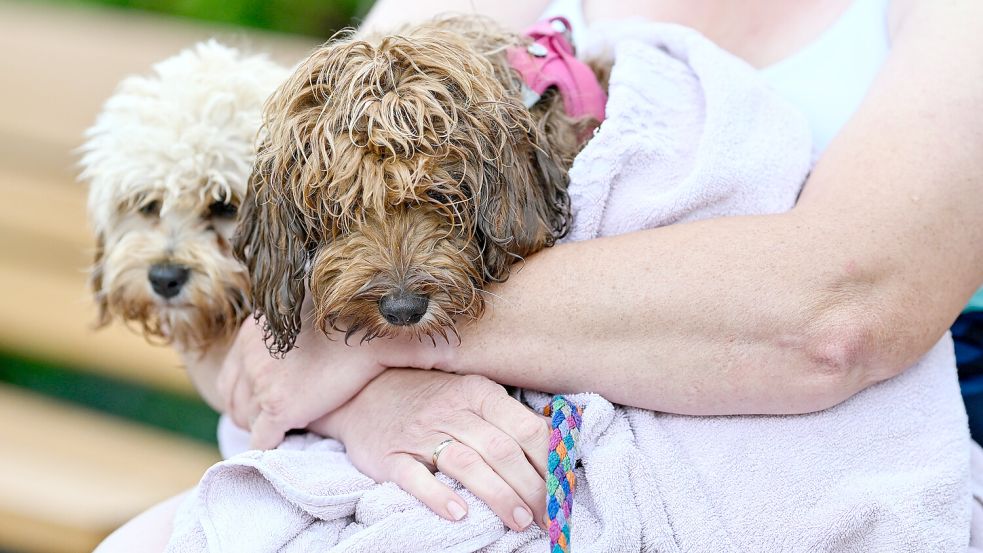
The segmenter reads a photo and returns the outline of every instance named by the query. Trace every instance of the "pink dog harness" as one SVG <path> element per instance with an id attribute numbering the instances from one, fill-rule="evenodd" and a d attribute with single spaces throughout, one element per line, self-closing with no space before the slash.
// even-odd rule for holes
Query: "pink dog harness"
<path id="1" fill-rule="evenodd" d="M 569 36 L 570 23 L 564 17 L 554 17 L 539 22 L 524 33 L 534 41 L 526 47 L 516 47 L 508 50 L 507 55 L 509 63 L 520 75 L 525 83 L 524 98 L 527 107 L 533 106 L 547 89 L 555 86 L 563 98 L 566 113 L 573 118 L 591 117 L 600 122 L 605 118 L 606 95 L 592 70 L 584 63 L 576 58 Z"/>

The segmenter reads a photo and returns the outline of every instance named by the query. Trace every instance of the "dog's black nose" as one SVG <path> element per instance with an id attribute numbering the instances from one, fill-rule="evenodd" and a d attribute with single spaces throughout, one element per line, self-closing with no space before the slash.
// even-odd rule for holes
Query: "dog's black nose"
<path id="1" fill-rule="evenodd" d="M 379 309 L 384 318 L 391 324 L 399 326 L 411 325 L 420 321 L 427 311 L 429 301 L 427 297 L 404 292 L 398 292 L 384 296 L 379 301 Z"/>
<path id="2" fill-rule="evenodd" d="M 148 278 L 154 291 L 160 296 L 164 298 L 171 298 L 177 295 L 188 279 L 190 274 L 189 270 L 185 267 L 179 265 L 165 264 L 155 264 L 149 269 Z"/>

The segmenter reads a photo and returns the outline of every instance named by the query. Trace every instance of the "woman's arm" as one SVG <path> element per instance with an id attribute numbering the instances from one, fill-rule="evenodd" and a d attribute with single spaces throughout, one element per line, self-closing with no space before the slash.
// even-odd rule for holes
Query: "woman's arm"
<path id="1" fill-rule="evenodd" d="M 915 2 L 895 33 L 891 56 L 862 106 L 817 165 L 795 210 L 783 215 L 724 218 L 555 247 L 529 258 L 507 283 L 490 289 L 488 313 L 477 323 L 462 329 L 462 346 L 445 350 L 443 359 L 424 358 L 420 364 L 455 372 L 481 374 L 498 382 L 549 391 L 595 391 L 616 402 L 663 411 L 692 414 L 797 413 L 830 407 L 869 385 L 897 374 L 926 352 L 940 338 L 983 277 L 983 35 L 978 34 L 983 2 Z"/>

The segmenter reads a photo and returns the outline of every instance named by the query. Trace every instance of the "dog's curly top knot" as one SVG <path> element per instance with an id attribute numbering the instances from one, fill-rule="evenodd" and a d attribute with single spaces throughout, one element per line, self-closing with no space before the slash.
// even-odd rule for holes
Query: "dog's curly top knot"
<path id="1" fill-rule="evenodd" d="M 314 52 L 275 93 L 265 112 L 265 139 L 261 143 L 235 248 L 250 270 L 258 316 L 265 319 L 271 352 L 284 353 L 292 348 L 301 325 L 301 307 L 308 278 L 318 326 L 345 331 L 346 339 L 361 331 L 363 340 L 392 335 L 404 329 L 417 336 L 446 336 L 460 317 L 477 318 L 483 310 L 482 288 L 489 282 L 505 280 L 514 261 L 551 245 L 566 232 L 569 216 L 566 171 L 580 146 L 578 139 L 584 123 L 566 117 L 559 96 L 548 93 L 531 111 L 521 103 L 521 80 L 506 62 L 506 49 L 523 44 L 525 40 L 479 17 L 454 17 L 410 27 L 391 35 L 363 38 L 344 33 Z"/>

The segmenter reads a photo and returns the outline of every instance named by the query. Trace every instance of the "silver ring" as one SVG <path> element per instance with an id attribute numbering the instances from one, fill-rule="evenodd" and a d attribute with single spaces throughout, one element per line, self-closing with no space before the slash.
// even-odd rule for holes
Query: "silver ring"
<path id="1" fill-rule="evenodd" d="M 435 469 L 437 469 L 437 465 L 438 459 L 440 455 L 448 446 L 457 441 L 457 440 L 450 438 L 439 443 L 436 447 L 432 455 L 432 463 Z"/>

